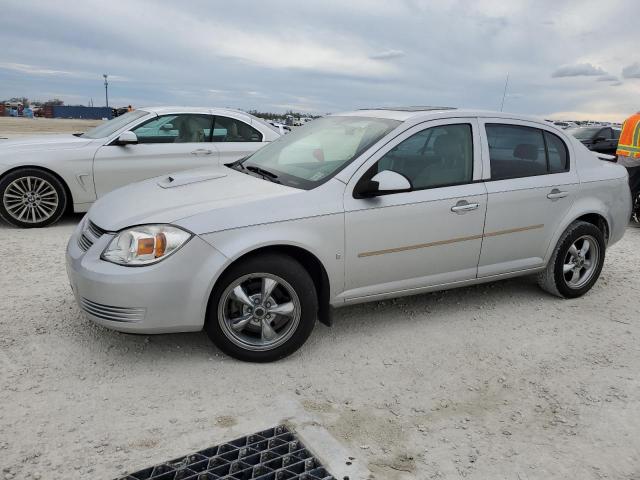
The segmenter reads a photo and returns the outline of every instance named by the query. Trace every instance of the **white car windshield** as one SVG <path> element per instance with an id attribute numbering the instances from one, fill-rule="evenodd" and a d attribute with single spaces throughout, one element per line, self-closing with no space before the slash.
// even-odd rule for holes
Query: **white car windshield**
<path id="1" fill-rule="evenodd" d="M 397 120 L 363 117 L 331 116 L 318 119 L 301 127 L 295 128 L 291 132 L 259 150 L 249 157 L 230 166 L 237 169 L 246 170 L 270 180 L 298 188 L 310 189 L 326 181 L 375 143 L 386 135 L 401 123 Z"/>
<path id="2" fill-rule="evenodd" d="M 82 134 L 82 138 L 88 138 L 93 139 L 104 138 L 109 136 L 130 123 L 147 115 L 149 112 L 142 110 L 135 110 L 114 118 Z"/>

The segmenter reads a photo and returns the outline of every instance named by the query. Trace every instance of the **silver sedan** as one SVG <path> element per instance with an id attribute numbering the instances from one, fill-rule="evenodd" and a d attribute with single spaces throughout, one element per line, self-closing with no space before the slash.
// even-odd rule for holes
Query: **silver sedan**
<path id="1" fill-rule="evenodd" d="M 325 117 L 298 128 L 245 159 L 223 166 L 167 175 L 119 189 L 96 202 L 71 237 L 67 250 L 67 270 L 76 299 L 89 318 L 104 326 L 126 332 L 152 333 L 205 330 L 222 351 L 245 361 L 272 361 L 296 351 L 308 338 L 317 320 L 330 325 L 334 307 L 480 283 L 521 275 L 536 274 L 542 289 L 564 298 L 579 297 L 593 287 L 603 266 L 606 248 L 622 238 L 630 213 L 630 196 L 625 168 L 598 159 L 577 140 L 546 122 L 507 114 L 443 109 L 409 108 L 357 111 Z"/>

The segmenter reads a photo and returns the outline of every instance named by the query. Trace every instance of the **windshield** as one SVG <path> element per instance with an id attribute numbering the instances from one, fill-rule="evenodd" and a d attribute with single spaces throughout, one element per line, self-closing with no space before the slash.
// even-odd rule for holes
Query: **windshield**
<path id="1" fill-rule="evenodd" d="M 367 149 L 390 132 L 401 122 L 395 120 L 364 117 L 329 116 L 315 120 L 301 127 L 295 128 L 291 132 L 266 146 L 234 166 L 247 169 L 287 185 L 298 188 L 311 189 L 329 179 Z"/>
<path id="2" fill-rule="evenodd" d="M 566 130 L 566 132 L 572 135 L 576 138 L 580 140 L 588 140 L 592 139 L 595 134 L 600 130 L 600 127 L 594 127 L 586 128 L 571 128 Z"/>
<path id="3" fill-rule="evenodd" d="M 82 138 L 87 138 L 94 139 L 107 137 L 124 127 L 128 124 L 149 114 L 149 112 L 142 110 L 136 110 L 114 118 L 82 134 Z"/>

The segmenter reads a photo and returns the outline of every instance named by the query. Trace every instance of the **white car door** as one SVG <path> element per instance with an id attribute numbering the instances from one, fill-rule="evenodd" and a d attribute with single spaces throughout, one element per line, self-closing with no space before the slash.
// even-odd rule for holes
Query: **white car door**
<path id="1" fill-rule="evenodd" d="M 188 169 L 219 164 L 219 154 L 211 139 L 214 116 L 201 114 L 170 114 L 153 118 L 131 130 L 138 138 L 138 144 L 118 145 L 116 141 L 112 141 L 98 150 L 94 158 L 94 179 L 97 197 L 99 197 L 112 190 L 127 184 L 161 175 Z"/>
<path id="2" fill-rule="evenodd" d="M 480 119 L 483 132 L 486 179 L 488 198 L 485 233 L 477 276 L 482 277 L 542 267 L 550 242 L 560 223 L 573 203 L 579 184 L 570 144 L 562 139 L 559 131 L 538 123 L 494 118 Z"/>
<path id="3" fill-rule="evenodd" d="M 473 118 L 460 118 L 427 122 L 409 129 L 370 159 L 349 182 L 344 200 L 345 214 L 346 248 L 345 297 L 347 301 L 362 298 L 368 298 L 475 278 L 481 248 L 487 196 L 482 179 L 481 151 L 477 120 Z M 358 182 L 369 178 L 383 170 L 391 170 L 404 175 L 412 183 L 412 191 L 367 198 L 354 198 L 353 191 Z"/>
<path id="4" fill-rule="evenodd" d="M 216 115 L 213 135 L 213 141 L 220 156 L 220 163 L 225 164 L 238 160 L 252 153 L 268 143 L 264 139 L 264 135 L 255 128 L 241 120 L 227 116 Z"/>

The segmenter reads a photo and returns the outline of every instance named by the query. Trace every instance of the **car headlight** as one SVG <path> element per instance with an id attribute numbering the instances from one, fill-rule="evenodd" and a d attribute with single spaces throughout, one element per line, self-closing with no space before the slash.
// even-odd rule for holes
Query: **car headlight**
<path id="1" fill-rule="evenodd" d="M 156 263 L 171 255 L 192 238 L 193 234 L 175 226 L 159 224 L 161 225 L 144 225 L 128 228 L 121 231 L 113 238 L 100 257 L 104 260 L 126 266 L 140 266 Z"/>

